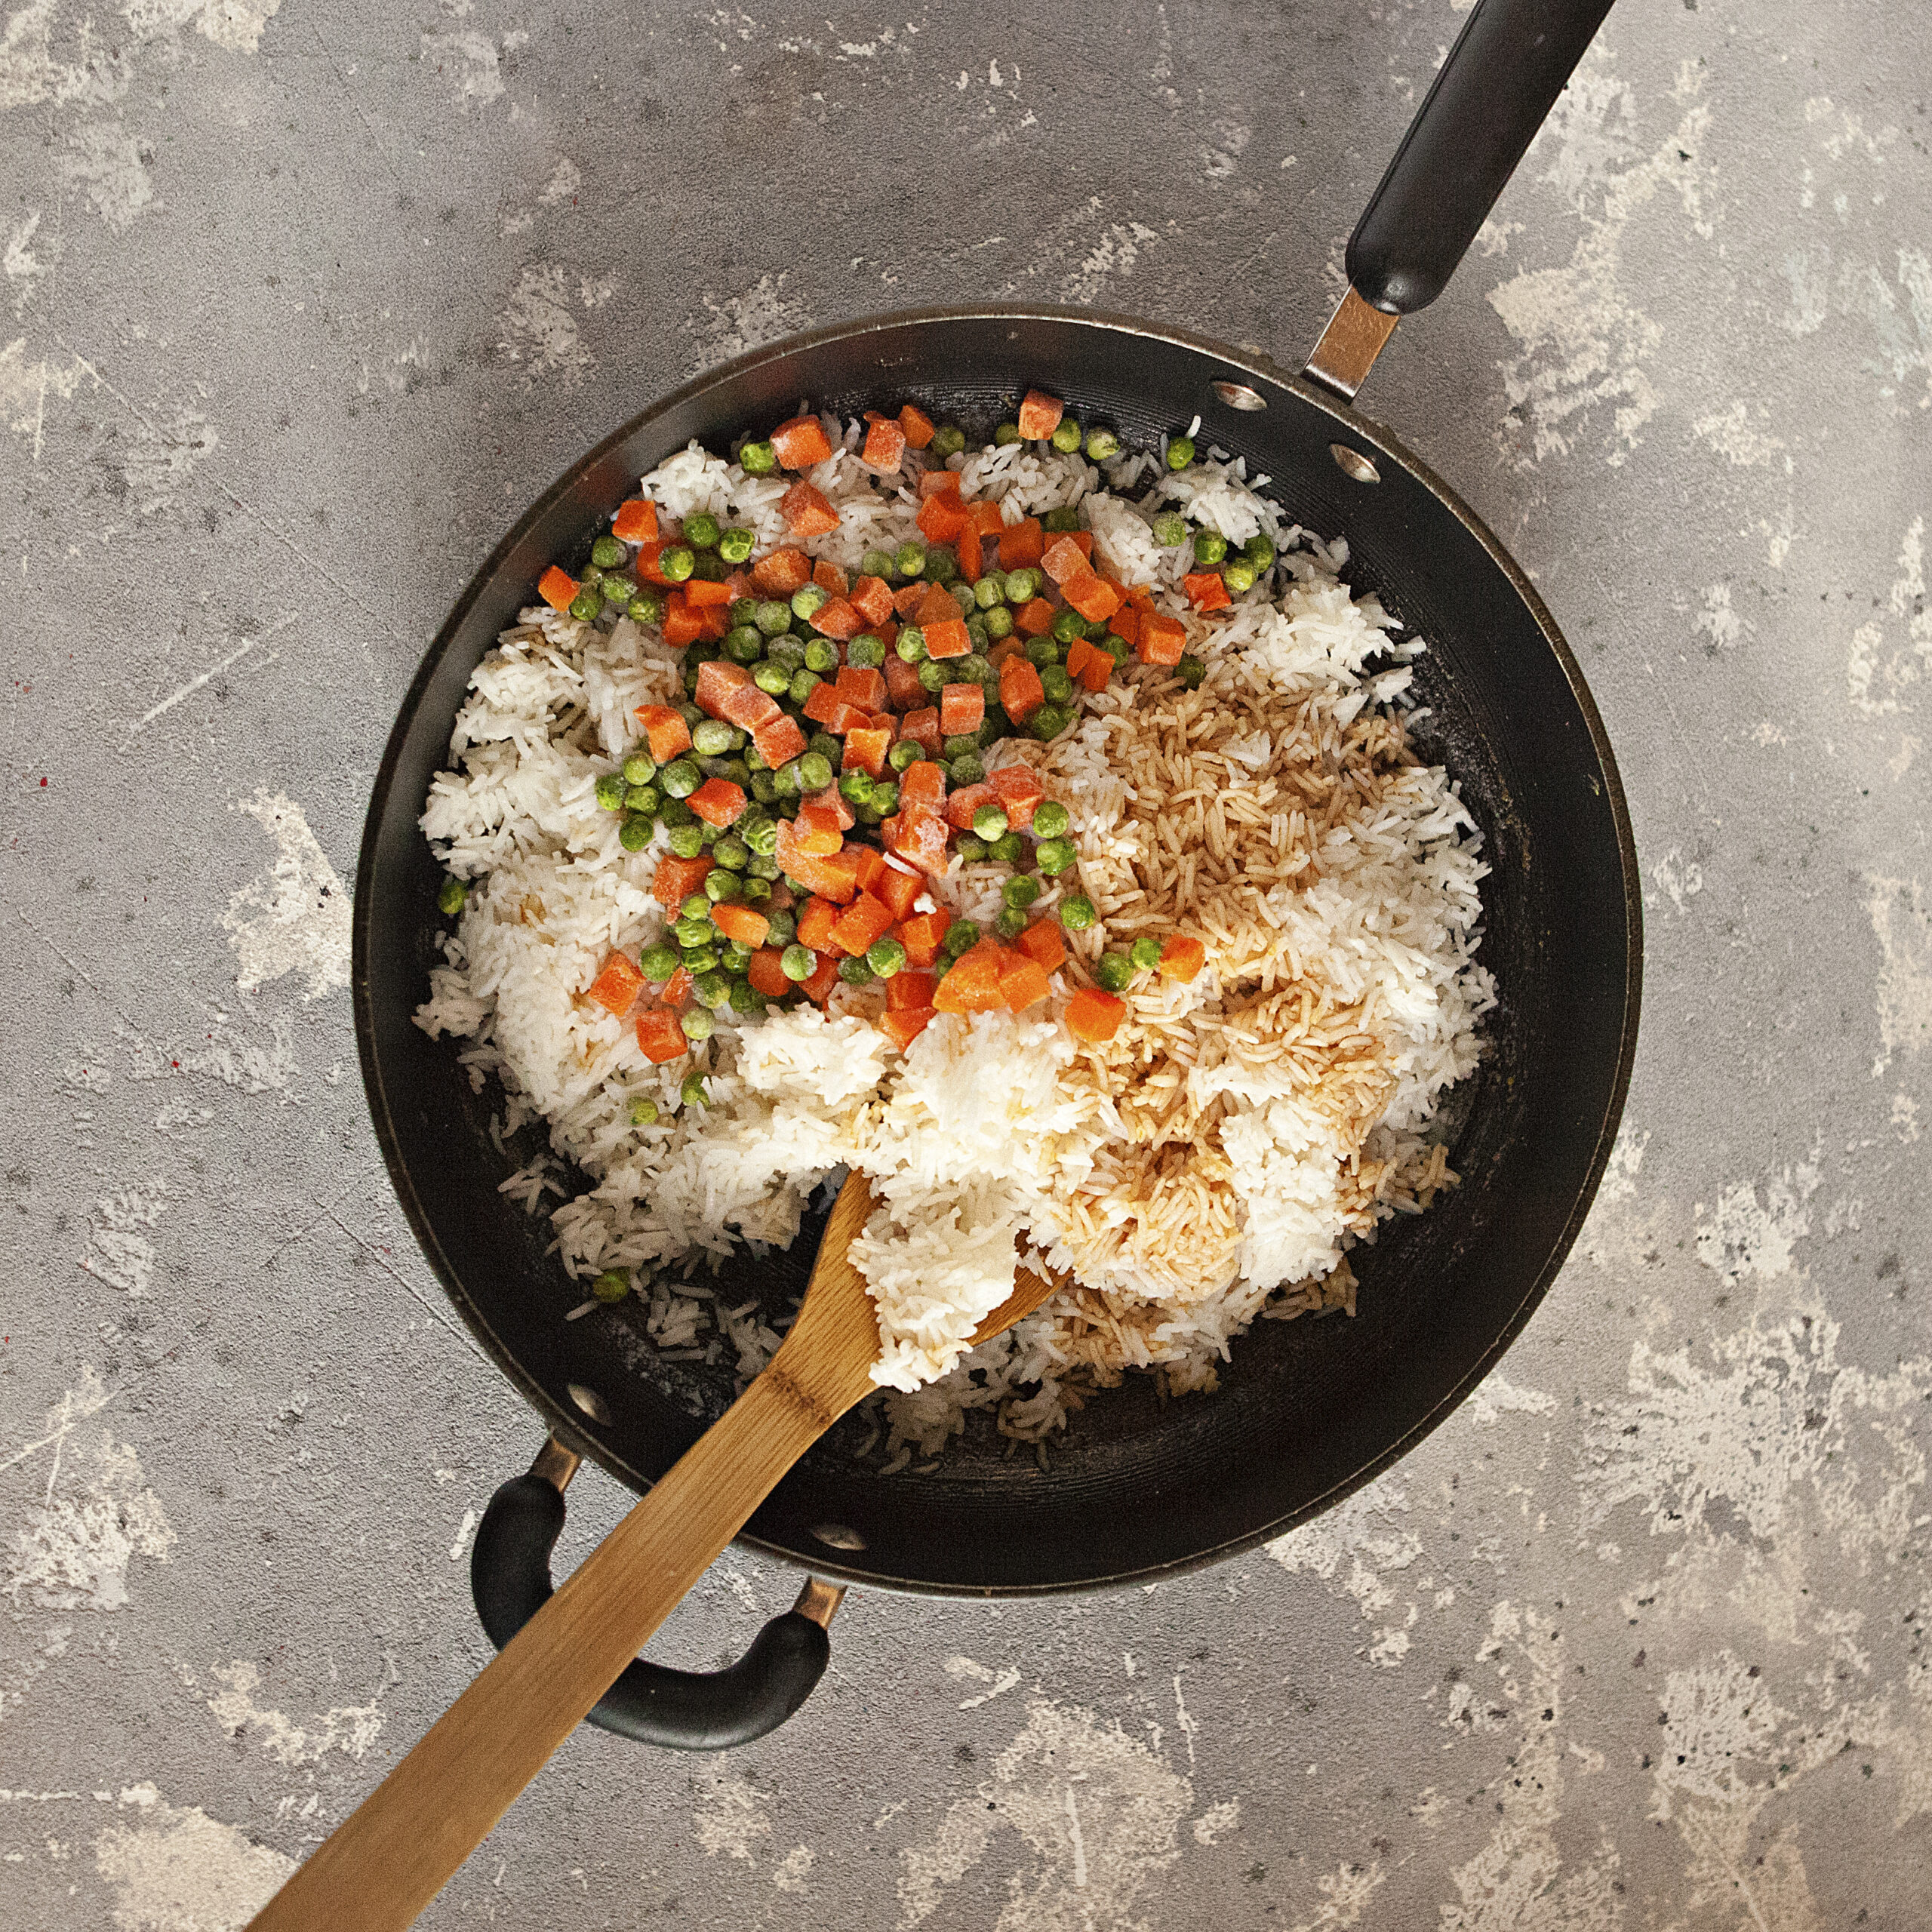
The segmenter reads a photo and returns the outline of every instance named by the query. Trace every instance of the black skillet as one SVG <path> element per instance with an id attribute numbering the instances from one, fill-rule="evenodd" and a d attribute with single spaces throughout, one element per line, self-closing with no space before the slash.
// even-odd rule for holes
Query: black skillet
<path id="1" fill-rule="evenodd" d="M 1579 668 L 1537 595 L 1494 536 L 1441 481 L 1349 403 L 1396 319 L 1438 294 L 1607 9 L 1607 0 L 1483 0 L 1459 38 L 1349 245 L 1350 290 L 1300 376 L 1183 332 L 1114 316 L 996 309 L 900 314 L 822 330 L 742 358 L 663 400 L 598 446 L 524 516 L 465 592 L 422 664 L 387 746 L 366 823 L 354 912 L 354 995 L 361 1062 L 378 1137 L 416 1235 L 460 1312 L 552 1431 L 535 1469 L 500 1491 L 476 1542 L 472 1580 L 487 1628 L 501 1644 L 546 1597 L 565 1481 L 585 1454 L 638 1491 L 662 1474 L 730 1401 L 730 1368 L 662 1361 L 623 1309 L 565 1323 L 580 1294 L 546 1250 L 548 1230 L 496 1190 L 534 1147 L 502 1152 L 488 1132 L 495 1094 L 473 1095 L 454 1052 L 411 1024 L 436 955 L 438 867 L 415 823 L 472 670 L 550 561 L 577 558 L 638 476 L 694 436 L 712 448 L 792 414 L 800 397 L 843 415 L 910 398 L 983 435 L 1035 384 L 1140 446 L 1201 416 L 1200 442 L 1244 456 L 1295 521 L 1350 546 L 1349 573 L 1430 644 L 1418 669 L 1424 749 L 1455 774 L 1486 841 L 1484 961 L 1500 989 L 1482 1070 L 1455 1096 L 1461 1123 L 1451 1152 L 1463 1185 L 1355 1256 L 1361 1285 L 1355 1319 L 1261 1323 L 1235 1346 L 1219 1394 L 1165 1403 L 1143 1377 L 1091 1401 L 1041 1469 L 979 1423 L 931 1474 L 882 1474 L 878 1454 L 855 1459 L 867 1424 L 849 1417 L 783 1481 L 743 1532 L 754 1546 L 842 1581 L 958 1595 L 1041 1594 L 1146 1580 L 1229 1555 L 1309 1519 L 1384 1469 L 1445 1418 L 1495 1364 L 1552 1281 L 1585 1217 L 1615 1134 L 1635 1043 L 1641 963 L 1639 889 L 1632 835 L 1610 746 Z M 691 1748 L 741 1742 L 783 1721 L 817 1680 L 838 1588 L 808 1583 L 798 1610 L 775 1621 L 734 1670 L 706 1678 L 634 1664 L 594 1714 L 608 1728 Z M 804 1284 L 817 1226 L 789 1254 L 728 1268 L 720 1294 L 782 1308 Z"/>

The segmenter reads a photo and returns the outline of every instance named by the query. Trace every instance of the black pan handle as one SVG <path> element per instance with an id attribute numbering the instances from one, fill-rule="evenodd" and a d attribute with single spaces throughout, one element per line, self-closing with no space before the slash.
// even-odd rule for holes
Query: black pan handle
<path id="1" fill-rule="evenodd" d="M 1612 0 L 1479 0 L 1418 110 L 1349 240 L 1345 260 L 1350 288 L 1310 360 L 1306 373 L 1343 395 L 1352 398 L 1400 316 L 1423 309 L 1441 294 L 1607 13 Z"/>
<path id="2" fill-rule="evenodd" d="M 688 1750 L 718 1750 L 747 1743 L 774 1730 L 800 1707 L 821 1678 L 829 1656 L 828 1626 L 844 1595 L 843 1588 L 812 1577 L 792 1610 L 769 1621 L 738 1662 L 713 1672 L 686 1672 L 634 1659 L 588 1715 L 590 1723 L 640 1743 Z M 472 1595 L 484 1629 L 500 1650 L 552 1595 L 549 1558 L 565 1519 L 565 1487 L 578 1465 L 578 1457 L 552 1439 L 528 1473 L 507 1481 L 496 1492 L 477 1531 L 470 1565 Z"/>

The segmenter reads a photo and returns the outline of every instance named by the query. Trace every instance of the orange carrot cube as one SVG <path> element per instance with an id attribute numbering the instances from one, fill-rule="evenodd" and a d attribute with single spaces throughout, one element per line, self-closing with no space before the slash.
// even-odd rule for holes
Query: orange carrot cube
<path id="1" fill-rule="evenodd" d="M 841 771 L 858 770 L 875 779 L 882 777 L 893 737 L 892 728 L 889 722 L 884 724 L 855 727 L 847 733 Z"/>
<path id="2" fill-rule="evenodd" d="M 1064 403 L 1036 389 L 1029 389 L 1020 407 L 1017 423 L 1022 440 L 1044 440 L 1050 438 L 1063 419 Z"/>
<path id="3" fill-rule="evenodd" d="M 754 746 L 768 766 L 774 770 L 804 753 L 809 742 L 795 719 L 782 712 L 754 731 Z"/>
<path id="4" fill-rule="evenodd" d="M 940 694 L 940 724 L 943 737 L 960 736 L 977 731 L 985 717 L 985 697 L 983 688 L 974 685 L 959 684 L 945 686 Z"/>
<path id="5" fill-rule="evenodd" d="M 924 450 L 932 441 L 935 426 L 931 417 L 915 405 L 909 402 L 902 407 L 898 420 L 907 444 L 915 450 Z"/>
<path id="6" fill-rule="evenodd" d="M 774 430 L 769 439 L 783 467 L 795 470 L 806 469 L 829 457 L 832 448 L 822 423 L 815 416 L 804 415 L 788 420 Z"/>
<path id="7" fill-rule="evenodd" d="M 728 780 L 715 777 L 707 780 L 688 797 L 687 802 L 692 811 L 706 823 L 721 827 L 731 824 L 745 811 L 747 801 L 745 790 Z"/>
<path id="8" fill-rule="evenodd" d="M 1062 586 L 1062 593 L 1068 604 L 1091 622 L 1104 622 L 1121 608 L 1122 600 L 1118 590 L 1090 568 L 1072 574 Z"/>
<path id="9" fill-rule="evenodd" d="M 906 663 L 894 653 L 888 652 L 884 671 L 889 703 L 895 709 L 906 712 L 924 707 L 927 697 L 915 667 Z"/>
<path id="10" fill-rule="evenodd" d="M 613 518 L 612 534 L 627 543 L 637 543 L 654 538 L 658 535 L 658 519 L 655 503 L 646 499 L 631 499 L 622 503 Z"/>
<path id="11" fill-rule="evenodd" d="M 709 660 L 700 666 L 694 697 L 697 707 L 714 718 L 722 718 L 724 704 L 734 691 L 751 685 L 751 673 L 743 666 L 722 660 Z"/>
<path id="12" fill-rule="evenodd" d="M 1060 969 L 1067 955 L 1061 929 L 1057 920 L 1044 918 L 1035 921 L 1023 932 L 1014 945 L 1049 974 Z"/>
<path id="13" fill-rule="evenodd" d="M 879 1027 L 903 1051 L 907 1049 L 936 1015 L 934 1008 L 928 1007 L 888 1010 L 878 1020 Z"/>
<path id="14" fill-rule="evenodd" d="M 811 580 L 811 563 L 802 550 L 786 546 L 774 550 L 753 565 L 749 575 L 752 588 L 759 596 L 777 599 L 788 598 Z"/>
<path id="15" fill-rule="evenodd" d="M 946 815 L 948 823 L 961 830 L 971 830 L 974 814 L 982 808 L 999 801 L 991 783 L 983 782 L 962 786 L 953 791 L 946 801 Z"/>
<path id="16" fill-rule="evenodd" d="M 714 863 L 708 855 L 702 854 L 687 860 L 669 854 L 660 860 L 652 882 L 652 895 L 667 909 L 675 909 L 690 895 L 700 890 Z"/>
<path id="17" fill-rule="evenodd" d="M 1014 722 L 1022 722 L 1045 702 L 1043 685 L 1038 670 L 1023 655 L 1010 654 L 1001 663 L 999 672 L 1001 704 Z"/>
<path id="18" fill-rule="evenodd" d="M 906 951 L 909 965 L 915 968 L 928 968 L 935 962 L 950 921 L 947 914 L 936 912 L 925 914 L 915 914 L 901 921 L 898 935 Z"/>
<path id="19" fill-rule="evenodd" d="M 578 582 L 553 564 L 543 572 L 537 583 L 538 594 L 549 607 L 560 611 L 567 611 L 580 588 Z"/>
<path id="20" fill-rule="evenodd" d="M 841 700 L 855 707 L 875 714 L 886 709 L 886 682 L 882 670 L 848 664 L 838 669 L 834 683 L 835 695 Z"/>
<path id="21" fill-rule="evenodd" d="M 676 1012 L 661 1005 L 641 1008 L 636 1015 L 635 1029 L 638 1045 L 648 1060 L 654 1063 L 663 1063 L 681 1057 L 688 1051 L 688 1044 Z"/>
<path id="22" fill-rule="evenodd" d="M 1217 571 L 1189 574 L 1182 579 L 1183 589 L 1195 609 L 1206 611 L 1229 606 L 1232 602 L 1223 577 Z"/>
<path id="23" fill-rule="evenodd" d="M 1066 1024 L 1076 1038 L 1087 1044 L 1102 1044 L 1112 1038 L 1126 1014 L 1124 1001 L 1097 988 L 1081 988 L 1069 1000 L 1065 1014 Z"/>
<path id="24" fill-rule="evenodd" d="M 971 639 L 964 620 L 956 616 L 924 626 L 928 657 L 936 660 L 946 660 L 970 654 Z"/>
<path id="25" fill-rule="evenodd" d="M 769 921 L 765 915 L 749 906 L 722 901 L 712 906 L 711 922 L 726 939 L 753 949 L 762 946 L 769 931 Z"/>
<path id="26" fill-rule="evenodd" d="M 1048 998 L 1052 990 L 1047 972 L 1038 962 L 1023 953 L 1012 952 L 1001 962 L 998 981 L 999 989 L 1009 1010 L 1017 1014 Z"/>
<path id="27" fill-rule="evenodd" d="M 648 705 L 637 707 L 635 715 L 645 734 L 652 758 L 660 765 L 670 762 L 691 747 L 688 727 L 681 715 L 669 706 Z"/>
<path id="28" fill-rule="evenodd" d="M 1142 663 L 1168 667 L 1179 663 L 1187 639 L 1186 629 L 1180 621 L 1158 611 L 1143 611 L 1141 617 L 1140 634 L 1137 654 Z"/>
<path id="29" fill-rule="evenodd" d="M 780 502 L 780 509 L 790 531 L 798 537 L 808 538 L 826 534 L 838 528 L 841 519 L 821 491 L 802 478 L 792 485 Z"/>
<path id="30" fill-rule="evenodd" d="M 998 562 L 1002 571 L 1011 571 L 1039 564 L 1043 553 L 1043 528 L 1038 518 L 1025 517 L 1017 523 L 1004 525 L 998 533 Z"/>
<path id="31" fill-rule="evenodd" d="M 812 579 L 814 584 L 834 596 L 844 596 L 850 587 L 847 574 L 841 567 L 823 557 L 814 561 Z"/>
<path id="32" fill-rule="evenodd" d="M 876 577 L 861 576 L 848 592 L 851 601 L 869 627 L 880 627 L 891 623 L 895 614 L 892 590 L 883 579 Z"/>
<path id="33" fill-rule="evenodd" d="M 820 955 L 817 965 L 813 974 L 801 984 L 801 990 L 816 1004 L 823 1005 L 838 982 L 838 959 L 836 955 L 827 953 Z"/>
<path id="34" fill-rule="evenodd" d="M 1044 785 L 1038 774 L 1029 766 L 1017 764 L 998 768 L 989 774 L 988 781 L 1008 817 L 1009 826 L 1017 831 L 1029 828 L 1036 806 L 1044 795 Z"/>
<path id="35" fill-rule="evenodd" d="M 1176 934 L 1166 943 L 1157 962 L 1158 970 L 1164 979 L 1177 980 L 1183 983 L 1191 983 L 1198 974 L 1204 963 L 1204 946 L 1199 939 L 1191 935 Z"/>
<path id="36" fill-rule="evenodd" d="M 903 971 L 886 983 L 888 1011 L 906 1011 L 931 1007 L 938 977 L 928 971 L 909 969 Z"/>
<path id="37" fill-rule="evenodd" d="M 921 506 L 916 518 L 917 526 L 928 540 L 934 543 L 952 542 L 966 526 L 966 512 L 956 494 L 939 492 L 928 497 Z"/>
<path id="38" fill-rule="evenodd" d="M 792 983 L 783 970 L 781 949 L 765 945 L 753 953 L 746 965 L 746 977 L 753 989 L 768 998 L 782 998 L 790 992 Z"/>
<path id="39" fill-rule="evenodd" d="M 853 955 L 863 953 L 872 943 L 890 931 L 894 921 L 890 909 L 871 892 L 861 891 L 832 929 L 832 942 Z"/>
<path id="40" fill-rule="evenodd" d="M 848 600 L 841 596 L 833 596 L 814 614 L 811 621 L 822 635 L 844 642 L 858 635 L 864 627 L 863 620 Z"/>
<path id="41" fill-rule="evenodd" d="M 723 582 L 712 582 L 694 577 L 683 586 L 683 593 L 688 605 L 697 609 L 715 606 L 728 606 L 734 601 L 730 586 Z"/>
<path id="42" fill-rule="evenodd" d="M 889 862 L 884 866 L 879 876 L 869 884 L 869 889 L 888 906 L 896 924 L 905 920 L 912 912 L 913 904 L 924 888 L 924 881 L 918 874 L 901 863 Z"/>
<path id="43" fill-rule="evenodd" d="M 753 684 L 747 684 L 734 688 L 723 700 L 719 714 L 726 721 L 753 734 L 783 715 L 775 700 Z"/>
<path id="44" fill-rule="evenodd" d="M 702 612 L 691 606 L 681 590 L 674 589 L 668 598 L 661 628 L 665 642 L 672 648 L 681 649 L 704 638 L 706 628 Z"/>
<path id="45" fill-rule="evenodd" d="M 907 712 L 900 727 L 900 736 L 918 743 L 930 757 L 937 757 L 941 746 L 943 737 L 937 707 L 926 706 Z"/>
<path id="46" fill-rule="evenodd" d="M 798 917 L 797 928 L 798 942 L 821 953 L 833 949 L 831 933 L 840 915 L 840 908 L 829 900 L 815 894 L 808 899 Z"/>
<path id="47" fill-rule="evenodd" d="M 1050 630 L 1056 614 L 1054 606 L 1044 597 L 1035 596 L 1016 613 L 1014 620 L 1016 630 L 1027 637 L 1038 636 Z"/>
<path id="48" fill-rule="evenodd" d="M 891 473 L 898 471 L 909 439 L 901 422 L 869 411 L 866 414 L 868 426 L 861 453 L 863 462 L 881 472 Z"/>
<path id="49" fill-rule="evenodd" d="M 900 779 L 900 798 L 902 806 L 921 808 L 935 811 L 943 811 L 947 788 L 946 774 L 942 766 L 934 761 L 921 760 L 907 767 Z"/>
<path id="50" fill-rule="evenodd" d="M 598 974 L 587 990 L 588 996 L 620 1019 L 629 1011 L 646 981 L 636 964 L 621 952 L 614 951 L 607 956 Z"/>

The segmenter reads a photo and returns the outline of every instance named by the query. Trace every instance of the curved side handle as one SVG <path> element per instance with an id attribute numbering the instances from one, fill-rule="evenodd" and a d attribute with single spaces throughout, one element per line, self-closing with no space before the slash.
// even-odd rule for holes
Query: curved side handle
<path id="1" fill-rule="evenodd" d="M 714 1751 L 747 1743 L 774 1730 L 800 1707 L 820 1681 L 829 1658 L 828 1626 L 844 1595 L 841 1587 L 811 1579 L 792 1610 L 770 1620 L 737 1663 L 713 1673 L 688 1672 L 634 1659 L 589 1714 L 589 1722 L 637 1742 L 674 1749 Z M 500 1651 L 553 1595 L 549 1560 L 567 1515 L 563 1491 L 578 1459 L 552 1440 L 528 1473 L 508 1481 L 496 1492 L 478 1528 L 470 1564 L 472 1595 L 485 1632 Z"/>
<path id="2" fill-rule="evenodd" d="M 1345 257 L 1350 288 L 1311 357 L 1306 373 L 1346 398 L 1352 398 L 1400 316 L 1424 308 L 1441 292 L 1607 14 L 1612 0 L 1481 0 L 1436 76 L 1352 234 Z"/>

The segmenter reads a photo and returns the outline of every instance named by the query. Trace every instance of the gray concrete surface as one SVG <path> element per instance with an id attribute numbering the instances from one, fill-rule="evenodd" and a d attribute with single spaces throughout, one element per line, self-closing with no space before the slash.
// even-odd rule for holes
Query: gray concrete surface
<path id="1" fill-rule="evenodd" d="M 5 1249 L 0 1314 L 0 1922 L 159 1932 L 230 1927 L 352 1806 L 480 1663 L 464 1562 L 475 1513 L 536 1445 L 534 1421 L 454 1325 L 395 1208 L 364 1114 L 346 992 L 346 891 L 371 768 L 417 658 L 455 592 L 533 491 L 651 396 L 749 343 L 877 308 L 1000 295 L 1129 309 L 1295 356 L 1327 312 L 1345 235 L 1460 17 L 1455 4 L 1031 10 L 618 8 L 458 0 L 394 11 L 342 0 L 9 0 L 0 45 L 0 561 L 17 585 L 5 637 Z M 1283 1927 L 1916 1928 L 1932 1888 L 1932 1672 L 1926 1656 L 1932 1266 L 1922 1195 L 1932 1123 L 1932 636 L 1924 565 L 1932 417 L 1932 23 L 1879 0 L 1625 2 L 1446 298 L 1400 333 L 1364 400 L 1463 489 L 1529 566 L 1583 657 L 1623 761 L 1649 892 L 1646 1034 L 1612 1177 L 1558 1286 L 1483 1395 L 1366 1495 L 1270 1549 L 1148 1592 L 1004 1607 L 855 1598 L 827 1681 L 800 1719 L 754 1749 L 701 1761 L 576 1737 L 425 1918 L 432 1926 Z M 732 1552 L 663 1636 L 672 1660 L 715 1660 L 790 1595 L 789 1576 Z M 624 1499 L 595 1472 L 578 1482 L 565 1557 L 585 1551 Z"/>

